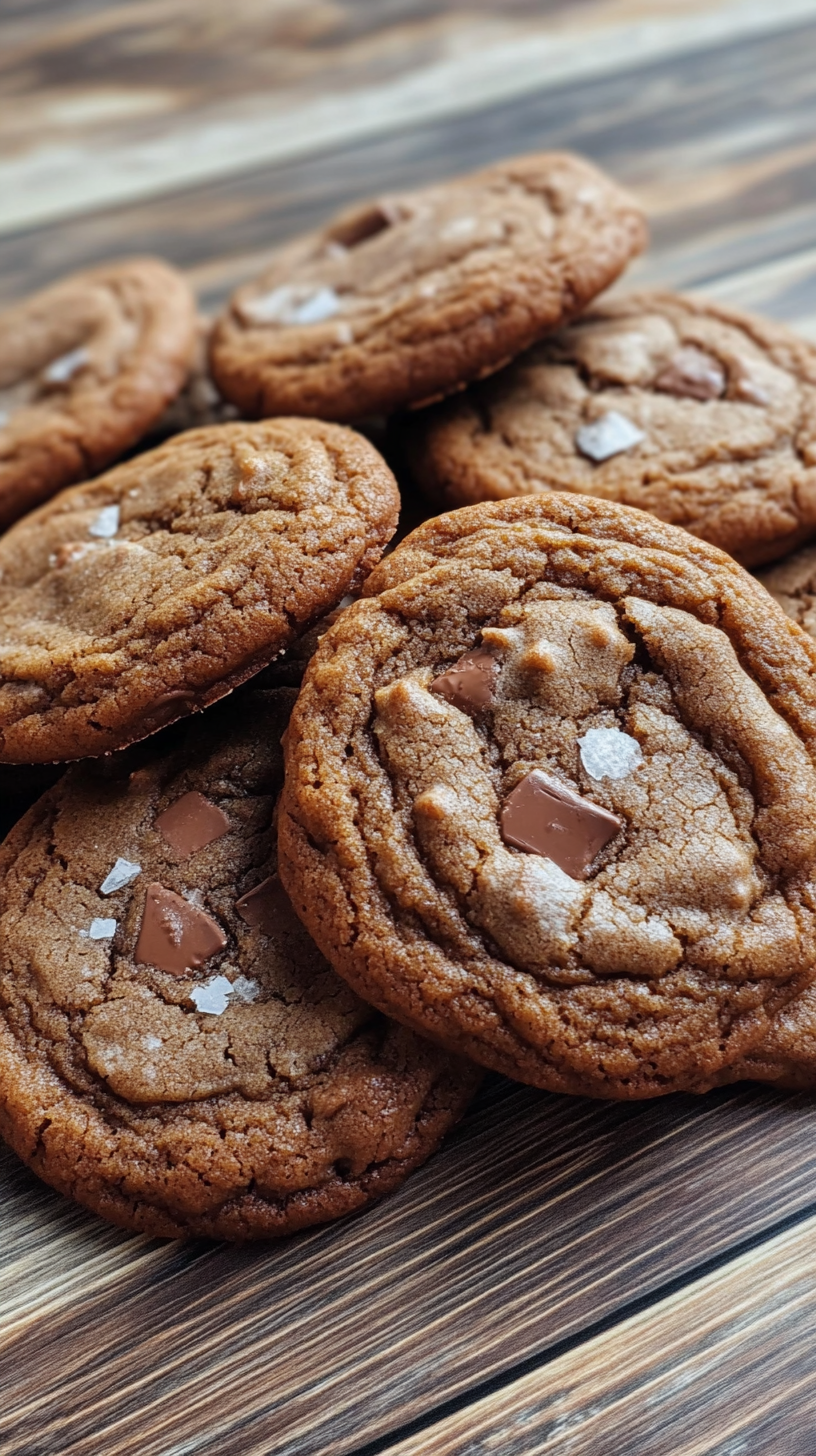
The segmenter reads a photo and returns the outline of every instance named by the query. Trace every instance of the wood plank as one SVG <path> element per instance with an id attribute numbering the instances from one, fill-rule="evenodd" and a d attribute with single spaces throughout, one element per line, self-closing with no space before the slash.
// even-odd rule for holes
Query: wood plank
<path id="1" fill-rule="evenodd" d="M 644 1456 L 792 1456 L 813 1451 L 816 1422 L 816 1347 L 812 1338 L 816 1288 L 816 1218 L 811 1218 L 718 1271 L 418 1435 L 387 1447 L 387 1456 L 477 1456 L 498 1451 L 504 1456 L 598 1456 L 599 1452 Z"/>
<path id="2" fill-rule="evenodd" d="M 811 23 L 770 37 L 743 39 L 688 56 L 622 69 L 618 74 L 579 84 L 553 86 L 471 116 L 415 126 L 299 161 L 258 170 L 151 201 L 107 210 L 0 238 L 0 298 L 11 299 L 67 271 L 121 253 L 155 251 L 188 269 L 206 308 L 215 308 L 231 287 L 260 268 L 272 246 L 369 192 L 415 185 L 479 165 L 516 151 L 555 145 L 585 151 L 639 193 L 652 217 L 653 241 L 649 255 L 631 271 L 629 280 L 689 287 L 707 284 L 736 270 L 756 269 L 816 246 L 816 145 L 816 77 L 810 60 L 816 46 L 816 5 Z"/>
<path id="3" fill-rule="evenodd" d="M 665 0 L 660 7 L 632 5 L 630 0 L 585 0 L 579 5 L 512 0 L 498 8 L 446 3 L 373 7 L 354 0 L 341 3 L 235 0 L 227 7 L 205 0 L 130 0 L 116 6 L 46 6 L 31 18 L 15 8 L 0 26 L 0 79 L 13 101 L 0 124 L 0 225 L 9 230 L 234 174 L 236 169 L 269 164 L 430 120 L 465 114 L 558 83 L 576 84 L 648 61 L 777 32 L 813 17 L 812 0 L 777 0 L 772 8 L 757 0 Z"/>
<path id="4" fill-rule="evenodd" d="M 671 1097 L 649 1104 L 617 1105 L 554 1097 L 493 1079 L 479 1104 L 441 1153 L 391 1201 L 356 1219 L 263 1248 L 175 1247 L 163 1265 L 128 1244 L 129 1269 L 113 1284 L 101 1287 L 94 1271 L 61 1307 L 39 1306 L 36 1278 L 28 1285 L 31 1317 L 0 1350 L 0 1452 L 5 1456 L 60 1452 L 60 1456 L 216 1456 L 239 1448 L 242 1456 L 351 1453 L 451 1400 L 614 1315 L 710 1258 L 812 1207 L 816 1157 L 812 1102 L 756 1089 L 728 1089 L 707 1098 Z M 52 1271 L 76 1256 L 54 1226 L 53 1209 L 41 1232 Z M 23 1226 L 17 1248 L 39 1240 Z"/>

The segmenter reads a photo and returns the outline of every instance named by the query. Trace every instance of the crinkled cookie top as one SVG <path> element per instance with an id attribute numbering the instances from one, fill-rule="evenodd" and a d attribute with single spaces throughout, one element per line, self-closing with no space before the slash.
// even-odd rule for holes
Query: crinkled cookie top
<path id="1" fill-rule="evenodd" d="M 476 1081 L 475 1073 L 374 1012 L 334 975 L 297 919 L 277 879 L 273 805 L 283 776 L 279 742 L 295 693 L 241 693 L 151 752 L 146 745 L 115 761 L 73 769 L 30 811 L 3 846 L 0 903 L 0 1130 L 44 1179 L 125 1227 L 169 1235 L 190 1232 L 237 1239 L 280 1233 L 349 1211 L 394 1186 L 428 1153 L 461 1110 Z"/>
<path id="2" fill-rule="evenodd" d="M 556 1090 L 636 1097 L 693 1086 L 762 1038 L 770 1015 L 812 980 L 816 969 L 816 650 L 735 562 L 682 532 L 623 507 L 554 495 L 466 509 L 421 526 L 371 576 L 365 600 L 347 610 L 324 638 L 307 674 L 289 732 L 281 837 L 282 877 L 324 953 L 359 992 L 389 1012 L 510 1074 Z"/>
<path id="3" fill-rule="evenodd" d="M 186 433 L 82 486 L 70 489 L 20 523 L 0 540 L 0 762 L 61 760 L 99 754 L 133 741 L 219 697 L 267 663 L 366 576 L 394 531 L 400 499 L 391 473 L 372 445 L 349 429 L 316 421 L 299 419 L 216 426 Z"/>
<path id="4" fill-rule="evenodd" d="M 73 275 L 54 284 L 0 314 L 0 527 L 6 526 L 59 489 L 100 470 L 138 440 L 155 423 L 186 381 L 195 340 L 195 302 L 183 275 L 157 258 L 126 260 Z"/>
<path id="5" fill-rule="evenodd" d="M 212 336 L 212 367 L 219 388 L 247 414 L 304 413 L 342 421 L 391 410 L 450 392 L 502 364 L 544 332 L 572 317 L 613 280 L 647 240 L 643 216 L 633 200 L 586 160 L 567 154 L 544 153 L 511 160 L 442 184 L 357 205 L 322 229 L 281 248 L 260 278 L 237 291 Z"/>
<path id="6" fill-rule="evenodd" d="M 783 327 L 696 299 L 662 293 L 644 293 L 597 303 L 574 324 L 540 343 L 502 372 L 406 426 L 405 435 L 417 479 L 432 498 L 451 506 L 553 490 L 579 492 L 645 509 L 725 549 L 746 564 L 773 560 L 816 531 L 816 349 Z"/>
<path id="7" fill-rule="evenodd" d="M 765 571 L 756 573 L 758 579 L 790 619 L 797 623 L 816 641 L 816 547 L 809 545 L 779 561 Z"/>

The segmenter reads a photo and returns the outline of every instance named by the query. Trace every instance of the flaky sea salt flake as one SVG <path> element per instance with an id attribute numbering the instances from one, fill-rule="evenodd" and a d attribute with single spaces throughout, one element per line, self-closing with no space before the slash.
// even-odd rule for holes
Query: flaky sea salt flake
<path id="1" fill-rule="evenodd" d="M 329 287 L 322 287 L 297 307 L 295 314 L 295 322 L 303 324 L 308 324 L 320 322 L 332 317 L 340 310 L 340 300 L 334 290 Z"/>
<path id="2" fill-rule="evenodd" d="M 243 303 L 240 311 L 247 321 L 254 324 L 277 323 L 283 325 L 310 324 L 325 321 L 340 311 L 341 306 L 340 299 L 332 288 L 324 286 L 313 287 L 282 285 L 266 294 Z"/>
<path id="3" fill-rule="evenodd" d="M 89 525 L 88 532 L 92 537 L 108 539 L 115 536 L 119 528 L 119 505 L 111 505 L 103 508 Z"/>
<path id="4" fill-rule="evenodd" d="M 141 872 L 141 865 L 119 857 L 110 871 L 100 886 L 100 894 L 109 895 L 119 890 L 136 878 Z"/>
<path id="5" fill-rule="evenodd" d="M 579 749 L 583 765 L 590 777 L 599 780 L 604 778 L 617 779 L 625 778 L 641 764 L 643 757 L 639 743 L 632 737 L 616 728 L 588 730 L 583 738 L 578 739 Z"/>
<path id="6" fill-rule="evenodd" d="M 103 940 L 112 938 L 117 928 L 117 921 L 113 918 L 93 918 L 89 930 L 80 930 L 79 933 L 81 937 L 93 940 Z"/>
<path id="7" fill-rule="evenodd" d="M 190 994 L 197 1011 L 201 1013 L 212 1015 L 221 1015 L 228 1008 L 230 995 L 233 988 L 232 984 L 224 975 L 217 975 L 199 986 L 194 987 Z"/>
<path id="8" fill-rule="evenodd" d="M 54 360 L 43 372 L 43 378 L 49 383 L 63 384 L 69 381 L 77 371 L 89 362 L 88 350 L 80 346 Z"/>
<path id="9" fill-rule="evenodd" d="M 233 1002 L 250 1004 L 257 1000 L 260 993 L 260 986 L 256 981 L 240 975 L 231 985 L 231 995 Z"/>
<path id="10" fill-rule="evenodd" d="M 628 418 L 616 411 L 609 411 L 594 422 L 581 426 L 576 433 L 576 444 L 581 453 L 598 463 L 628 450 L 646 439 L 646 435 Z"/>

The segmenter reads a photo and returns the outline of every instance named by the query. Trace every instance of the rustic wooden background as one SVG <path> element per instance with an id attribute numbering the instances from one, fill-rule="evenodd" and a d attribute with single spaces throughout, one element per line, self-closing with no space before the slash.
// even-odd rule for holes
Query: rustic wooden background
<path id="1" fill-rule="evenodd" d="M 584 1456 L 812 1456 L 816 1445 L 816 1102 L 748 1086 L 628 1107 L 557 1098 L 494 1079 L 440 1154 L 392 1200 L 359 1218 L 263 1248 L 158 1243 L 119 1234 L 50 1193 L 6 1151 L 0 1155 L 0 1456 L 519 1456 L 548 1451 Z M 280 241 L 356 197 L 437 178 L 517 151 L 563 145 L 591 155 L 637 192 L 652 217 L 653 247 L 629 278 L 696 289 L 786 319 L 816 341 L 816 0 L 299 0 L 0 0 L 0 297 L 10 299 L 74 267 L 124 252 L 157 250 L 187 270 L 209 310 Z"/>

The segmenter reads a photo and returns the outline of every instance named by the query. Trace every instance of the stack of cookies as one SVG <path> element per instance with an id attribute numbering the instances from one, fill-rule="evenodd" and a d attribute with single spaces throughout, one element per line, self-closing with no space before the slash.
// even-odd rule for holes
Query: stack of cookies
<path id="1" fill-rule="evenodd" d="M 399 1185 L 464 1111 L 485 1066 L 558 1093 L 639 1099 L 751 1077 L 806 1089 L 816 1086 L 816 639 L 816 390 L 816 351 L 780 327 L 667 293 L 598 299 L 645 243 L 645 223 L 632 200 L 581 158 L 544 153 L 413 194 L 382 198 L 281 249 L 205 335 L 184 280 L 164 263 L 139 259 L 76 276 L 13 308 L 0 322 L 0 660 L 0 759 L 14 818 L 33 782 L 44 788 L 0 848 L 0 1132 L 45 1180 L 121 1226 L 163 1236 L 269 1237 L 357 1210 Z M 401 501 L 393 472 L 449 512 L 423 522 L 389 553 Z M 743 566 L 772 563 L 761 584 Z"/>

